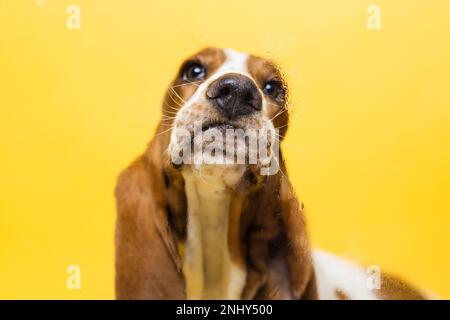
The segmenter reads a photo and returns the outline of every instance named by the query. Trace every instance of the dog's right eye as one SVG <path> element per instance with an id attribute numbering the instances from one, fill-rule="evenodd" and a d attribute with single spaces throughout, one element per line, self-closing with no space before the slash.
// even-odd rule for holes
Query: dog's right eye
<path id="1" fill-rule="evenodd" d="M 195 81 L 202 80 L 204 79 L 206 75 L 206 71 L 205 67 L 201 64 L 197 62 L 191 62 L 193 63 L 188 63 L 184 68 L 182 74 L 182 76 L 183 80 L 190 81 Z"/>

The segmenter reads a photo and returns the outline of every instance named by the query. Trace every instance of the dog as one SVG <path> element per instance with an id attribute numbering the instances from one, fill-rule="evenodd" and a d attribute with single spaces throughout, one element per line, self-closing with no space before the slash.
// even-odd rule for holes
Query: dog
<path id="1" fill-rule="evenodd" d="M 229 49 L 207 48 L 186 59 L 165 95 L 162 110 L 162 117 L 153 139 L 144 153 L 120 174 L 115 191 L 117 208 L 116 239 L 116 298 L 122 299 L 423 299 L 423 293 L 392 277 L 381 275 L 377 280 L 362 267 L 326 252 L 311 250 L 308 238 L 302 204 L 298 201 L 288 177 L 282 154 L 276 146 L 285 136 L 289 120 L 288 104 L 288 88 L 279 67 L 270 60 Z M 223 147 L 223 138 L 239 129 L 244 135 L 231 135 L 229 149 Z M 249 131 L 256 132 L 257 145 L 250 143 Z M 265 154 L 250 162 L 251 155 Z M 191 152 L 190 147 L 201 152 Z M 235 161 L 238 156 L 245 161 Z"/>

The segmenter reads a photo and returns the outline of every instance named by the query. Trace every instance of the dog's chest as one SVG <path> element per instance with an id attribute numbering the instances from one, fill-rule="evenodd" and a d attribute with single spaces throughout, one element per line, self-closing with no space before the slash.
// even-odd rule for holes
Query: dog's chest
<path id="1" fill-rule="evenodd" d="M 220 177 L 211 179 L 203 177 L 196 172 L 190 171 L 184 173 L 186 185 L 185 187 L 188 205 L 188 212 L 187 235 L 183 265 L 183 272 L 185 276 L 187 299 L 239 299 L 245 282 L 245 270 L 239 267 L 232 259 L 229 248 L 229 217 L 231 194 Z"/>

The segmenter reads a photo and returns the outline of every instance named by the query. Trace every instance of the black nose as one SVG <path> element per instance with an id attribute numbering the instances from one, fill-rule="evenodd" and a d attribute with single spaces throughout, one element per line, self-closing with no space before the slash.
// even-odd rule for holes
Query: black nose
<path id="1" fill-rule="evenodd" d="M 219 78 L 211 83 L 206 91 L 206 95 L 212 103 L 215 106 L 219 109 L 230 119 L 236 118 L 236 117 L 250 114 L 262 108 L 262 97 L 255 84 L 249 77 L 239 74 L 228 74 Z"/>

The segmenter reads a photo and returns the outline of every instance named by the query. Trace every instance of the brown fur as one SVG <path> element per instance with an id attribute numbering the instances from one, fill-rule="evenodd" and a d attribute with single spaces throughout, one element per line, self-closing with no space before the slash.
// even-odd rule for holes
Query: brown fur
<path id="1" fill-rule="evenodd" d="M 335 289 L 335 294 L 338 300 L 350 300 L 349 296 L 342 290 L 340 289 Z"/>
<path id="2" fill-rule="evenodd" d="M 386 274 L 381 274 L 381 283 L 380 290 L 377 291 L 377 295 L 384 300 L 425 300 L 426 298 L 423 293 L 414 288 L 400 279 Z"/>

